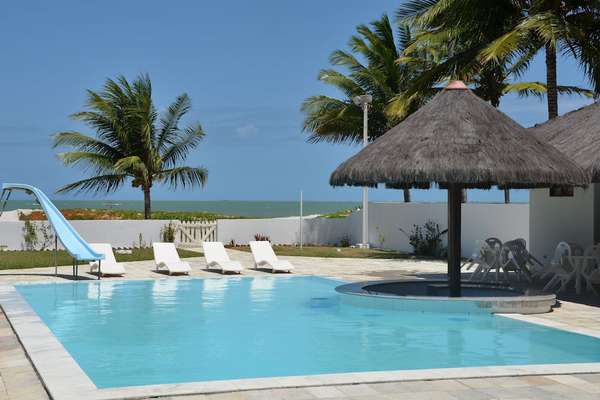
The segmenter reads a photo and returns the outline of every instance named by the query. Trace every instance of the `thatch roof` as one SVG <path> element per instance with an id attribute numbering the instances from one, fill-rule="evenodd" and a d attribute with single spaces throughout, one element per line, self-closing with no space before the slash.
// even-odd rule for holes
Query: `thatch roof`
<path id="1" fill-rule="evenodd" d="M 592 182 L 600 182 L 600 104 L 596 103 L 571 112 L 542 124 L 536 125 L 528 130 L 534 133 L 539 138 L 551 144 L 590 173 Z"/>
<path id="2" fill-rule="evenodd" d="M 540 140 L 510 118 L 475 95 L 460 82 L 453 82 L 423 107 L 339 166 L 331 175 L 330 182 L 333 186 L 370 186 L 382 183 L 389 187 L 400 188 L 407 187 L 428 188 L 432 182 L 444 187 L 452 183 L 460 184 L 466 188 L 489 188 L 494 185 L 511 188 L 547 187 L 557 185 L 586 185 L 590 178 L 585 171 L 552 146 Z"/>

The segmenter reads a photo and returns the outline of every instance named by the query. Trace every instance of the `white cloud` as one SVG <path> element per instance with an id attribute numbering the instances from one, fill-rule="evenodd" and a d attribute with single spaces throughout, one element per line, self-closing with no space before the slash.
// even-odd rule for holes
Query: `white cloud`
<path id="1" fill-rule="evenodd" d="M 259 129 L 253 124 L 249 123 L 243 125 L 236 128 L 236 133 L 241 137 L 248 137 L 256 135 L 259 131 Z"/>

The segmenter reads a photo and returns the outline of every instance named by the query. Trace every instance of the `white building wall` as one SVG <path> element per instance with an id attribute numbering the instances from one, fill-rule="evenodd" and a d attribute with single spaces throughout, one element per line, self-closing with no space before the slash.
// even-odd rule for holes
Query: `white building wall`
<path id="1" fill-rule="evenodd" d="M 587 189 L 575 188 L 573 197 L 549 197 L 549 189 L 536 189 L 530 191 L 530 251 L 541 260 L 545 257 L 550 260 L 557 244 L 561 241 L 573 242 L 586 247 L 594 243 L 594 184 Z"/>

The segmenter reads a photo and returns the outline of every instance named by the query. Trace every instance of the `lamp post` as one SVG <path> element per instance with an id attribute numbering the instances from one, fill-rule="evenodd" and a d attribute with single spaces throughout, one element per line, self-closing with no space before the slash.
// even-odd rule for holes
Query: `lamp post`
<path id="1" fill-rule="evenodd" d="M 363 109 L 363 148 L 367 146 L 368 142 L 368 108 L 372 101 L 372 95 L 362 95 L 352 98 L 355 104 Z M 368 187 L 364 186 L 363 189 L 362 226 L 362 241 L 359 247 L 365 248 L 369 248 L 368 233 Z"/>

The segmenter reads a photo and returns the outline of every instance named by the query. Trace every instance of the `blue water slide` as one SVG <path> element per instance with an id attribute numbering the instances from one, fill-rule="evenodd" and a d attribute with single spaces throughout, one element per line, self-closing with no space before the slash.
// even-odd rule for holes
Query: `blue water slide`
<path id="1" fill-rule="evenodd" d="M 90 246 L 78 233 L 46 195 L 39 189 L 31 185 L 10 183 L 6 183 L 2 185 L 2 196 L 5 192 L 18 191 L 23 191 L 36 197 L 37 200 L 43 209 L 56 235 L 64 247 L 72 256 L 76 261 L 89 261 L 102 260 L 105 258 L 104 254 L 96 253 Z"/>

